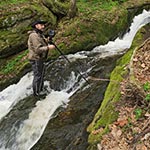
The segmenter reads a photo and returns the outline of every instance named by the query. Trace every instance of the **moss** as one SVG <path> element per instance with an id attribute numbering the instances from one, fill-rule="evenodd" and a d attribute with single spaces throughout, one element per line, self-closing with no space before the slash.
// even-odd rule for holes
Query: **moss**
<path id="1" fill-rule="evenodd" d="M 96 148 L 96 144 L 101 141 L 99 140 L 101 139 L 103 134 L 105 134 L 109 131 L 109 127 L 108 126 L 117 119 L 118 113 L 119 112 L 115 111 L 115 106 L 116 102 L 120 100 L 121 95 L 120 90 L 120 84 L 123 79 L 127 76 L 129 72 L 127 67 L 129 64 L 134 51 L 136 47 L 140 45 L 142 42 L 143 36 L 142 31 L 143 33 L 143 27 L 136 35 L 136 37 L 133 42 L 131 47 L 130 50 L 127 51 L 125 55 L 124 55 L 117 61 L 115 69 L 112 72 L 110 78 L 110 82 L 105 93 L 105 95 L 102 103 L 99 109 L 94 118 L 93 122 L 89 125 L 88 129 L 87 129 L 90 133 L 88 141 L 90 143 L 89 150 L 95 150 Z M 100 129 L 101 128 L 103 128 L 103 131 L 95 135 L 93 133 L 92 135 L 92 131 Z"/>
<path id="2" fill-rule="evenodd" d="M 4 0 L 0 2 L 0 6 L 4 6 L 10 4 L 16 4 L 26 2 L 28 2 L 28 0 L 18 0 L 20 1 L 16 0 Z"/>
<path id="3" fill-rule="evenodd" d="M 61 34 L 56 35 L 56 41 L 63 42 L 64 44 L 64 48 L 63 46 L 61 47 L 66 53 L 71 52 L 69 53 L 74 53 L 78 51 L 85 50 L 90 50 L 94 48 L 95 46 L 105 44 L 110 40 L 119 35 L 122 31 L 123 33 L 125 29 L 128 25 L 127 21 L 128 19 L 127 14 L 127 10 L 121 8 L 118 13 L 118 7 L 115 7 L 115 8 L 107 12 L 107 13 L 103 10 L 100 16 L 98 11 L 94 12 L 91 11 L 87 16 L 86 18 L 82 18 L 82 16 L 77 17 L 69 21 L 70 22 L 66 21 L 60 22 L 58 27 L 61 32 L 62 30 Z"/>
<path id="4" fill-rule="evenodd" d="M 15 57 L 14 57 L 9 60 L 7 60 L 7 62 L 3 65 L 1 67 L 0 72 L 1 74 L 5 74 L 5 75 L 10 73 L 13 74 L 11 73 L 16 73 L 20 71 L 23 65 L 27 63 L 27 59 L 23 59 L 23 57 L 26 57 L 27 53 L 27 51 L 23 51 L 25 52 L 22 52 L 16 56 L 15 54 Z"/>
<path id="5" fill-rule="evenodd" d="M 25 73 L 29 71 L 29 66 L 30 66 L 29 62 L 27 58 L 27 54 L 28 52 L 26 49 L 25 51 L 18 53 L 20 54 L 15 55 L 4 61 L 4 59 L 0 59 L 1 66 L 0 67 L 0 74 L 2 78 L 1 78 L 0 83 L 1 87 L 0 85 L 0 90 L 1 90 L 9 85 L 18 81 Z"/>
<path id="6" fill-rule="evenodd" d="M 105 44 L 109 41 L 114 39 L 119 36 L 121 36 L 125 33 L 127 29 L 130 24 L 129 19 L 128 9 L 126 9 L 128 6 L 126 2 L 124 5 L 115 5 L 110 9 L 106 11 L 105 10 L 102 6 L 103 5 L 101 1 L 87 1 L 86 3 L 82 1 L 78 1 L 80 2 L 77 2 L 78 8 L 78 12 L 79 12 L 77 17 L 72 19 L 68 21 L 66 20 L 62 22 L 59 23 L 58 28 L 61 32 L 63 34 L 56 35 L 56 41 L 63 42 L 64 42 L 65 48 L 61 47 L 66 53 L 71 52 L 69 53 L 74 53 L 78 51 L 85 50 L 90 50 L 94 48 L 95 46 Z M 138 1 L 136 4 L 140 6 L 137 7 L 140 9 L 141 2 Z M 130 19 L 134 17 L 132 15 L 132 17 Z M 89 7 L 90 4 L 90 9 Z M 66 39 L 68 40 L 63 40 Z"/>
<path id="7" fill-rule="evenodd" d="M 108 125 L 112 122 L 117 118 L 117 112 L 113 111 L 115 110 L 114 106 L 115 102 L 119 100 L 120 96 L 120 92 L 119 87 L 120 89 L 120 84 L 119 84 L 123 79 L 122 75 L 127 72 L 125 72 L 121 74 L 119 73 L 125 68 L 122 66 L 117 66 L 111 74 L 110 79 L 112 80 L 108 86 L 106 91 L 105 94 L 104 99 L 102 103 L 100 108 L 96 114 L 93 121 L 90 126 L 89 125 L 88 131 L 91 132 L 94 130 L 96 130 L 102 127 L 103 129 L 104 127 L 104 131 L 98 135 L 97 136 L 101 137 L 102 135 L 108 131 Z M 93 140 L 95 140 L 95 135 L 91 134 L 90 134 L 89 138 L 89 142 L 92 143 L 93 143 Z"/>
<path id="8" fill-rule="evenodd" d="M 15 54 L 21 51 L 27 47 L 26 45 L 28 36 L 27 33 L 27 31 L 31 30 L 31 28 L 30 24 L 36 19 L 35 17 L 39 18 L 38 19 L 42 16 L 44 20 L 48 20 L 48 24 L 51 24 L 52 26 L 56 25 L 56 22 L 57 18 L 45 7 L 41 5 L 38 4 L 40 3 L 30 3 L 30 8 L 28 3 L 25 5 L 17 6 L 12 9 L 12 11 L 11 13 L 6 11 L 3 15 L 0 20 L 0 28 L 3 28 L 1 29 L 0 42 L 1 46 L 0 53 L 0 58 L 8 57 L 9 56 L 13 54 Z M 37 14 L 36 16 L 34 15 Z M 33 21 L 32 19 L 33 17 Z"/>
<path id="9" fill-rule="evenodd" d="M 40 6 L 37 2 L 37 4 L 32 4 L 30 7 L 31 10 L 34 10 L 34 12 L 38 12 L 38 15 L 35 17 L 39 18 L 37 19 L 42 18 L 43 20 L 47 20 L 49 22 L 47 23 L 53 26 L 56 25 L 57 21 L 57 17 L 55 16 L 54 15 L 50 10 L 49 12 L 49 9 L 41 5 Z M 35 18 L 34 19 L 35 21 Z"/>

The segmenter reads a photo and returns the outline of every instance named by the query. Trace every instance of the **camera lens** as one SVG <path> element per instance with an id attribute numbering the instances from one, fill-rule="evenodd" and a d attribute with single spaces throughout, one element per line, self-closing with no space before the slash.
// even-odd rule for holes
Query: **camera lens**
<path id="1" fill-rule="evenodd" d="M 52 38 L 53 36 L 54 38 L 55 32 L 54 30 L 50 30 L 49 33 L 49 34 Z"/>

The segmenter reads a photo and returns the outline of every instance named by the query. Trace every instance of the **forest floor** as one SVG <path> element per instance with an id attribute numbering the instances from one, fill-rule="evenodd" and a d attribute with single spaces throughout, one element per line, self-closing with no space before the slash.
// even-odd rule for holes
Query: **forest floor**
<path id="1" fill-rule="evenodd" d="M 98 150 L 150 150 L 150 38 L 147 38 L 147 39 L 136 51 L 132 60 L 133 61 L 132 68 L 133 66 L 133 71 L 135 78 L 141 86 L 140 87 L 141 89 L 138 88 L 131 83 L 129 77 L 122 82 L 121 85 L 121 92 L 122 96 L 120 101 L 116 104 L 116 111 L 118 111 L 119 115 L 117 121 L 110 125 L 109 128 L 110 132 L 107 134 L 103 136 L 101 141 L 98 145 Z"/>

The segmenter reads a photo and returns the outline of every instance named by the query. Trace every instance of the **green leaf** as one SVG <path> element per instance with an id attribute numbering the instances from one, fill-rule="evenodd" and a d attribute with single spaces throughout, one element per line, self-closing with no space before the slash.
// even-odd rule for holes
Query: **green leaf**
<path id="1" fill-rule="evenodd" d="M 147 94 L 145 99 L 146 101 L 150 101 L 150 94 Z"/>
<path id="2" fill-rule="evenodd" d="M 146 91 L 150 90 L 150 83 L 148 82 L 144 84 L 144 90 Z"/>

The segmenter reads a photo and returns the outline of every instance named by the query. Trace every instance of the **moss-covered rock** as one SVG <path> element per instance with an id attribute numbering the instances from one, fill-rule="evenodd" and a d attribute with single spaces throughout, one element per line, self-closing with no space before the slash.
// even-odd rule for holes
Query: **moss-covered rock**
<path id="1" fill-rule="evenodd" d="M 69 0 L 64 0 L 63 2 L 59 0 L 58 1 L 54 0 L 42 0 L 42 2 L 49 10 L 53 12 L 53 14 L 54 14 L 59 17 L 64 16 L 66 16 L 68 12 L 69 8 Z"/>
<path id="2" fill-rule="evenodd" d="M 96 46 L 99 45 L 107 43 L 110 39 L 115 39 L 113 38 L 117 36 L 123 31 L 124 31 L 127 26 L 128 22 L 127 21 L 127 12 L 124 8 L 118 12 L 115 10 L 118 8 L 115 8 L 109 12 L 108 11 L 106 16 L 106 12 L 102 12 L 100 15 L 100 12 L 90 12 L 90 14 L 86 17 L 79 16 L 80 18 L 77 17 L 71 20 L 66 21 L 62 21 L 58 26 L 59 31 L 58 34 L 55 39 L 58 45 L 59 45 L 60 43 L 61 47 L 65 53 L 74 53 L 78 51 L 85 50 L 90 50 Z M 62 41 L 64 45 L 62 46 Z"/>
<path id="3" fill-rule="evenodd" d="M 33 21 L 42 16 L 43 19 L 48 20 L 48 23 L 52 25 L 55 25 L 56 23 L 56 18 L 47 8 L 43 6 L 38 3 L 25 3 L 27 4 L 22 4 L 10 6 L 8 7 L 12 7 L 8 9 L 12 10 L 11 12 L 6 10 L 4 11 L 2 16 L 0 19 L 0 27 L 1 31 L 0 40 L 1 45 L 0 54 L 0 58 L 5 58 L 12 55 L 24 50 L 27 48 L 27 38 L 28 36 L 27 31 L 31 29 L 31 27 L 30 26 Z"/>
<path id="4" fill-rule="evenodd" d="M 124 3 L 121 5 L 116 4 L 110 2 L 109 4 L 104 4 L 100 1 L 96 2 L 91 1 L 83 3 L 77 3 L 78 9 L 78 13 L 76 17 L 70 20 L 64 19 L 62 19 L 59 23 L 57 27 L 57 33 L 55 39 L 54 37 L 54 41 L 56 41 L 56 43 L 61 49 L 65 54 L 78 52 L 79 51 L 85 50 L 85 51 L 93 49 L 95 46 L 100 45 L 106 44 L 109 40 L 113 40 L 117 37 L 119 36 L 121 37 L 128 29 L 131 23 L 134 16 L 137 15 L 143 11 L 143 9 L 147 9 L 148 10 L 150 6 L 146 1 L 137 1 L 136 3 L 131 0 L 128 2 Z M 58 56 L 58 52 L 56 50 L 51 56 L 53 57 Z M 134 8 L 135 5 L 135 10 Z"/>

